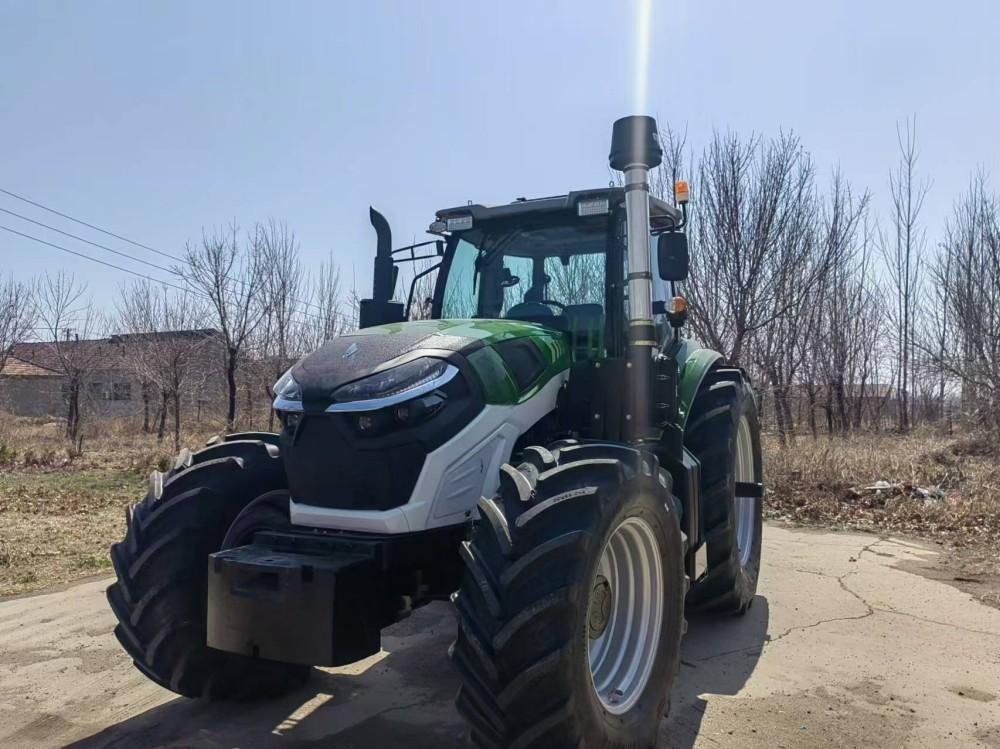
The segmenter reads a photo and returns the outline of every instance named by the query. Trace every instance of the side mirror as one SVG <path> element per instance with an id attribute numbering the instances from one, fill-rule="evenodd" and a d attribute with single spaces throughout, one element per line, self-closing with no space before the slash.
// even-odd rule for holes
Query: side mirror
<path id="1" fill-rule="evenodd" d="M 512 274 L 509 268 L 504 265 L 502 273 L 501 286 L 503 288 L 510 288 L 519 285 L 521 280 L 518 276 Z"/>
<path id="2" fill-rule="evenodd" d="M 686 235 L 681 232 L 668 232 L 659 235 L 657 245 L 657 255 L 659 276 L 662 280 L 675 282 L 686 280 L 689 272 L 689 263 L 688 244 Z"/>

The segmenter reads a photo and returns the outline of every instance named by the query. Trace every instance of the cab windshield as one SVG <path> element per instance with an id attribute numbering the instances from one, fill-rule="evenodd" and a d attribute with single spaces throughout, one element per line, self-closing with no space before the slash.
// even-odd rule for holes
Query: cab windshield
<path id="1" fill-rule="evenodd" d="M 607 235 L 606 226 L 576 226 L 551 227 L 502 233 L 466 232 L 455 242 L 443 287 L 439 292 L 440 317 L 508 319 L 535 322 L 571 333 L 574 341 L 593 355 L 603 355 L 606 319 Z"/>

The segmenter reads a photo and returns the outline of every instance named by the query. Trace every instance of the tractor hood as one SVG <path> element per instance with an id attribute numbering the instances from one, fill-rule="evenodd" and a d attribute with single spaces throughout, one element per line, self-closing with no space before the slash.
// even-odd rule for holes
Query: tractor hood
<path id="1" fill-rule="evenodd" d="M 534 323 L 506 320 L 429 320 L 387 324 L 364 329 L 333 339 L 295 365 L 290 372 L 301 389 L 303 403 L 306 411 L 323 410 L 333 402 L 332 391 L 346 384 L 424 356 L 448 360 L 458 368 L 486 403 L 516 403 L 529 397 L 550 379 L 570 367 L 569 345 L 564 333 Z"/>

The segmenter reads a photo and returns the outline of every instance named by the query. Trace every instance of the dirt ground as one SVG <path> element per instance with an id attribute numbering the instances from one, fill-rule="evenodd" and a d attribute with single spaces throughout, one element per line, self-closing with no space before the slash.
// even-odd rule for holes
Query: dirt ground
<path id="1" fill-rule="evenodd" d="M 878 536 L 786 528 L 772 523 L 766 527 L 760 592 L 746 618 L 692 621 L 683 646 L 682 665 L 660 741 L 662 749 L 872 747 L 1000 747 L 1000 612 L 958 586 L 936 547 Z M 455 627 L 452 609 L 441 604 L 424 609 L 383 635 L 383 653 L 349 668 L 318 670 L 309 686 L 277 702 L 245 705 L 206 704 L 177 697 L 145 680 L 132 666 L 111 635 L 113 619 L 102 594 L 108 580 L 102 578 L 53 592 L 0 601 L 0 746 L 16 749 L 56 747 L 142 749 L 161 747 L 360 748 L 404 745 L 413 749 L 463 745 L 465 730 L 451 703 L 458 681 L 446 655 Z"/>

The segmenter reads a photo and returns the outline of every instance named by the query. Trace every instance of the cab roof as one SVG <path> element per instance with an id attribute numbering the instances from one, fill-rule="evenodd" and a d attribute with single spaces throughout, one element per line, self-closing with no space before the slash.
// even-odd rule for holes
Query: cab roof
<path id="1" fill-rule="evenodd" d="M 607 198 L 609 206 L 616 207 L 624 202 L 625 190 L 621 187 L 607 187 L 595 189 L 574 191 L 567 194 L 533 199 L 519 198 L 512 203 L 497 205 L 485 205 L 473 203 L 437 211 L 436 216 L 439 221 L 447 221 L 447 219 L 471 215 L 474 225 L 485 222 L 523 217 L 541 217 L 545 214 L 554 214 L 565 213 L 576 216 L 578 203 Z M 678 225 L 681 221 L 681 213 L 679 209 L 657 198 L 650 196 L 650 218 L 656 229 Z"/>

